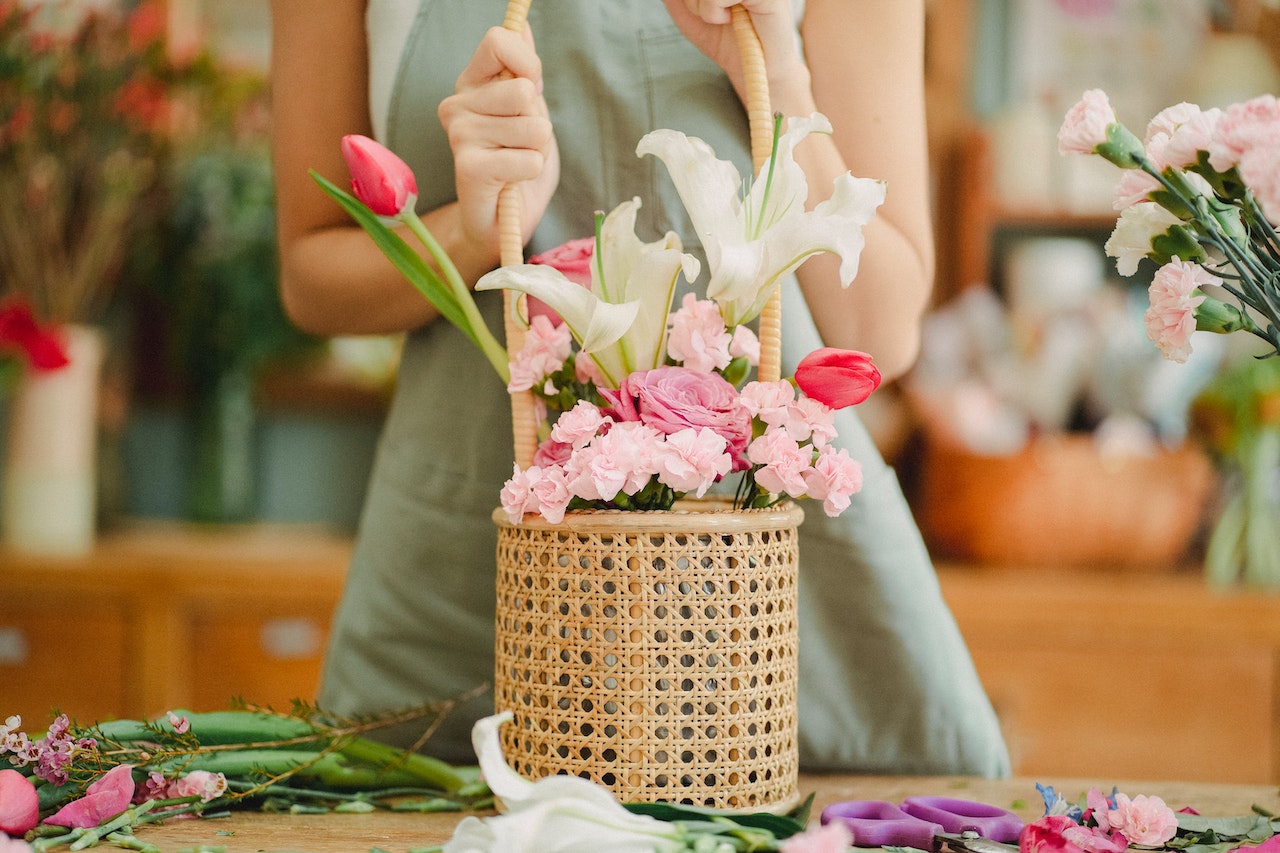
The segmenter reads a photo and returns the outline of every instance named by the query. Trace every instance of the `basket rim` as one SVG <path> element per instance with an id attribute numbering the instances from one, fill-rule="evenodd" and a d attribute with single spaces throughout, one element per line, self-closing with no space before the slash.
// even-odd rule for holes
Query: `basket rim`
<path id="1" fill-rule="evenodd" d="M 574 510 L 565 513 L 562 523 L 553 523 L 535 514 L 526 514 L 518 524 L 510 521 L 505 510 L 499 506 L 493 510 L 492 518 L 500 528 L 523 529 L 543 531 L 568 531 L 592 533 L 607 532 L 690 530 L 713 532 L 730 532 L 797 527 L 804 520 L 804 510 L 794 501 L 786 500 L 767 508 L 733 509 L 730 499 L 704 499 L 679 500 L 671 510 L 632 510 L 610 509 Z"/>

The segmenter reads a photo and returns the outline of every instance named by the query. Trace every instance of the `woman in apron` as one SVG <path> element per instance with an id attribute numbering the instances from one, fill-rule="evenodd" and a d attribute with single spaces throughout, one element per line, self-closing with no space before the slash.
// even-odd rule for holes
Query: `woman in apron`
<path id="1" fill-rule="evenodd" d="M 339 139 L 348 132 L 375 136 L 406 160 L 418 176 L 420 213 L 469 282 L 498 265 L 495 204 L 501 186 L 521 182 L 526 252 L 531 255 L 593 232 L 593 214 L 638 195 L 643 200 L 636 233 L 648 241 L 671 229 L 696 253 L 695 234 L 661 162 L 634 156 L 636 143 L 648 131 L 667 127 L 701 138 L 747 174 L 751 159 L 726 0 L 534 0 L 524 36 L 500 29 L 506 0 L 273 0 L 273 80 L 283 299 L 296 323 L 319 334 L 408 332 L 394 399 L 381 437 L 343 600 L 336 615 L 319 702 L 335 714 L 367 714 L 456 697 L 493 678 L 495 531 L 490 515 L 512 467 L 508 394 L 480 353 L 415 291 L 307 176 L 310 167 L 344 185 Z M 1009 765 L 1001 734 L 897 481 L 851 409 L 836 422 L 841 442 L 863 466 L 865 485 L 838 519 L 811 505 L 801 532 L 799 729 L 802 767 L 871 772 L 1005 774 Z M 796 151 L 809 179 L 813 204 L 843 171 L 887 181 L 887 199 L 868 228 L 858 277 L 847 291 L 838 286 L 835 257 L 812 258 L 783 289 L 784 376 L 802 355 L 822 345 L 869 351 L 889 379 L 906 371 L 914 358 L 933 271 L 922 78 L 924 0 L 746 0 L 764 48 L 773 108 L 790 116 L 824 112 L 836 132 L 807 139 Z M 487 692 L 454 710 L 424 748 L 437 757 L 469 763 L 471 723 L 494 709 Z M 491 329 L 501 329 L 501 295 L 483 292 L 476 297 Z M 408 745 L 418 733 L 406 728 L 384 737 Z"/>

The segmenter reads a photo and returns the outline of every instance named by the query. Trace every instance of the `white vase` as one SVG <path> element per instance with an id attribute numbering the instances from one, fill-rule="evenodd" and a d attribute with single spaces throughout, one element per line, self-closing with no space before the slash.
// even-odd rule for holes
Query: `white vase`
<path id="1" fill-rule="evenodd" d="M 26 371 L 11 401 L 4 472 L 4 489 L 0 501 L 0 520 L 6 545 L 12 549 L 35 553 L 73 556 L 90 551 L 96 534 L 96 512 L 98 396 L 104 351 L 103 333 L 93 327 L 72 325 L 65 328 L 70 364 L 53 371 Z"/>

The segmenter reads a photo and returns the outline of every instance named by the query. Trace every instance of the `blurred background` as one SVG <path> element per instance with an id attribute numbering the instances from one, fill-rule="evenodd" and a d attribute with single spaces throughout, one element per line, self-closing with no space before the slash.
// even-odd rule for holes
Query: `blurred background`
<path id="1" fill-rule="evenodd" d="M 1122 278 L 1102 249 L 1117 220 L 1111 202 L 1118 171 L 1098 158 L 1060 157 L 1055 136 L 1063 115 L 1086 88 L 1104 88 L 1123 122 L 1140 134 L 1150 116 L 1180 100 L 1220 107 L 1280 88 L 1280 11 L 1263 0 L 928 0 L 927 63 L 939 269 L 920 362 L 907 378 L 875 394 L 862 411 L 900 476 L 938 563 L 940 578 L 1006 730 L 1018 773 L 1280 782 L 1280 360 L 1256 360 L 1245 341 L 1198 334 L 1188 363 L 1167 362 L 1146 338 L 1142 318 L 1152 266 Z M 310 697 L 395 371 L 395 338 L 316 340 L 290 327 L 277 302 L 271 165 L 268 4 L 251 0 L 84 1 L 0 3 L 0 519 L 0 582 L 10 591 L 0 612 L 0 711 L 39 719 L 56 707 L 86 718 L 151 715 L 172 707 L 223 707 L 233 695 L 268 704 Z M 37 320 L 75 327 L 73 366 L 40 378 L 4 341 L 20 326 L 20 302 Z"/>

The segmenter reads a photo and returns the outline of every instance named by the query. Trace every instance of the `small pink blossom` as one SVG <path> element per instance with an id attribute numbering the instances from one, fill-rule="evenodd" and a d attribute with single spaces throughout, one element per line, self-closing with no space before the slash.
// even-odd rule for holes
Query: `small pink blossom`
<path id="1" fill-rule="evenodd" d="M 659 481 L 678 492 L 693 492 L 701 498 L 712 484 L 732 471 L 733 462 L 727 451 L 727 443 L 723 437 L 709 428 L 689 428 L 667 436 L 661 446 L 663 450 L 656 458 Z"/>
<path id="2" fill-rule="evenodd" d="M 731 362 L 730 345 L 732 340 L 716 303 L 708 300 L 699 300 L 690 292 L 683 297 L 681 308 L 670 314 L 669 323 L 668 352 L 671 358 L 689 369 L 705 373 L 725 368 Z"/>
<path id="3" fill-rule="evenodd" d="M 809 446 L 802 447 L 784 429 L 769 429 L 761 436 L 752 441 L 746 453 L 749 461 L 758 467 L 755 472 L 756 483 L 770 493 L 784 493 L 796 498 L 806 494 L 805 472 L 811 468 L 813 454 Z"/>
<path id="4" fill-rule="evenodd" d="M 132 775 L 132 765 L 120 764 L 112 768 L 88 786 L 84 794 L 64 806 L 52 816 L 43 820 L 46 824 L 81 828 L 95 826 L 118 814 L 129 806 L 134 795 L 135 785 Z"/>
<path id="5" fill-rule="evenodd" d="M 543 378 L 560 370 L 571 353 L 572 335 L 566 324 L 554 322 L 545 315 L 533 316 L 521 348 L 510 361 L 510 378 L 507 388 L 510 392 L 526 391 L 538 384 Z"/>
<path id="6" fill-rule="evenodd" d="M 39 820 L 39 804 L 38 795 L 34 785 L 27 777 L 13 769 L 0 769 L 0 832 L 19 837 L 36 826 Z"/>
<path id="7" fill-rule="evenodd" d="M 759 417 L 765 424 L 778 425 L 786 420 L 785 410 L 796 400 L 794 386 L 785 380 L 770 382 L 754 381 L 746 384 L 741 391 L 740 400 L 752 417 Z"/>
<path id="8" fill-rule="evenodd" d="M 847 825 L 840 821 L 835 821 L 813 828 L 787 839 L 779 847 L 780 853 L 845 853 L 854 842 L 854 837 Z"/>
<path id="9" fill-rule="evenodd" d="M 416 179 L 410 167 L 397 155 L 376 141 L 367 137 L 355 134 L 344 136 L 341 141 L 341 150 L 352 177 L 353 194 L 378 216 L 395 217 L 412 210 L 417 198 Z"/>
<path id="10" fill-rule="evenodd" d="M 599 366 L 591 356 L 585 353 L 579 352 L 574 361 L 575 379 L 582 384 L 592 384 L 598 387 L 607 387 L 608 382 Z"/>
<path id="11" fill-rule="evenodd" d="M 1123 836 L 1115 836 L 1092 827 L 1082 826 L 1066 815 L 1048 815 L 1025 825 L 1019 837 L 1019 853 L 1124 853 L 1129 845 Z"/>
<path id="12" fill-rule="evenodd" d="M 1196 290 L 1202 285 L 1216 284 L 1221 281 L 1198 264 L 1185 263 L 1175 258 L 1157 271 L 1149 288 L 1150 306 L 1143 315 L 1148 338 L 1154 342 L 1167 359 L 1181 363 L 1186 361 L 1191 353 L 1190 338 L 1196 327 L 1195 310 L 1206 298 Z"/>
<path id="13" fill-rule="evenodd" d="M 1116 808 L 1093 814 L 1099 826 L 1109 825 L 1112 830 L 1123 834 L 1130 844 L 1157 847 L 1162 845 L 1177 833 L 1177 817 L 1159 796 L 1138 795 L 1131 799 L 1123 793 L 1116 793 Z"/>
<path id="14" fill-rule="evenodd" d="M 1124 171 L 1116 185 L 1113 204 L 1113 208 L 1122 211 L 1134 205 L 1150 201 L 1149 197 L 1152 192 L 1161 188 L 1158 180 L 1145 172 L 1134 169 Z"/>
<path id="15" fill-rule="evenodd" d="M 796 401 L 795 408 L 800 417 L 789 426 L 792 431 L 793 436 L 800 440 L 808 439 L 816 449 L 821 449 L 835 439 L 837 432 L 835 425 L 835 410 L 812 398 L 802 397 Z M 797 433 L 796 426 L 803 424 L 803 433 Z"/>
<path id="16" fill-rule="evenodd" d="M 750 365 L 755 366 L 759 364 L 760 356 L 760 342 L 758 337 L 752 329 L 745 325 L 739 325 L 735 327 L 729 347 L 729 355 L 734 358 L 745 358 Z"/>
<path id="17" fill-rule="evenodd" d="M 1058 134 L 1059 152 L 1064 153 L 1090 154 L 1100 145 L 1107 141 L 1107 127 L 1116 122 L 1116 117 L 1105 92 L 1099 89 L 1092 89 L 1083 93 L 1081 100 L 1068 111 Z"/>
<path id="18" fill-rule="evenodd" d="M 571 410 L 562 413 L 550 433 L 552 441 L 562 442 L 576 448 L 584 446 L 607 426 L 612 424 L 613 420 L 607 416 L 596 406 L 586 401 L 578 401 Z"/>
<path id="19" fill-rule="evenodd" d="M 822 449 L 810 468 L 802 473 L 807 495 L 814 499 L 823 501 L 824 513 L 830 517 L 839 516 L 850 504 L 850 497 L 861 490 L 863 483 L 862 467 L 858 461 L 850 457 L 846 449 L 827 446 Z"/>
<path id="20" fill-rule="evenodd" d="M 223 774 L 200 770 L 195 770 L 175 779 L 169 780 L 165 790 L 165 797 L 170 798 L 179 798 L 197 796 L 204 802 L 209 802 L 223 795 L 227 789 L 227 780 Z"/>
<path id="21" fill-rule="evenodd" d="M 184 715 L 179 715 L 170 710 L 167 714 L 167 719 L 176 734 L 183 734 L 189 731 L 190 725 L 189 719 Z"/>

